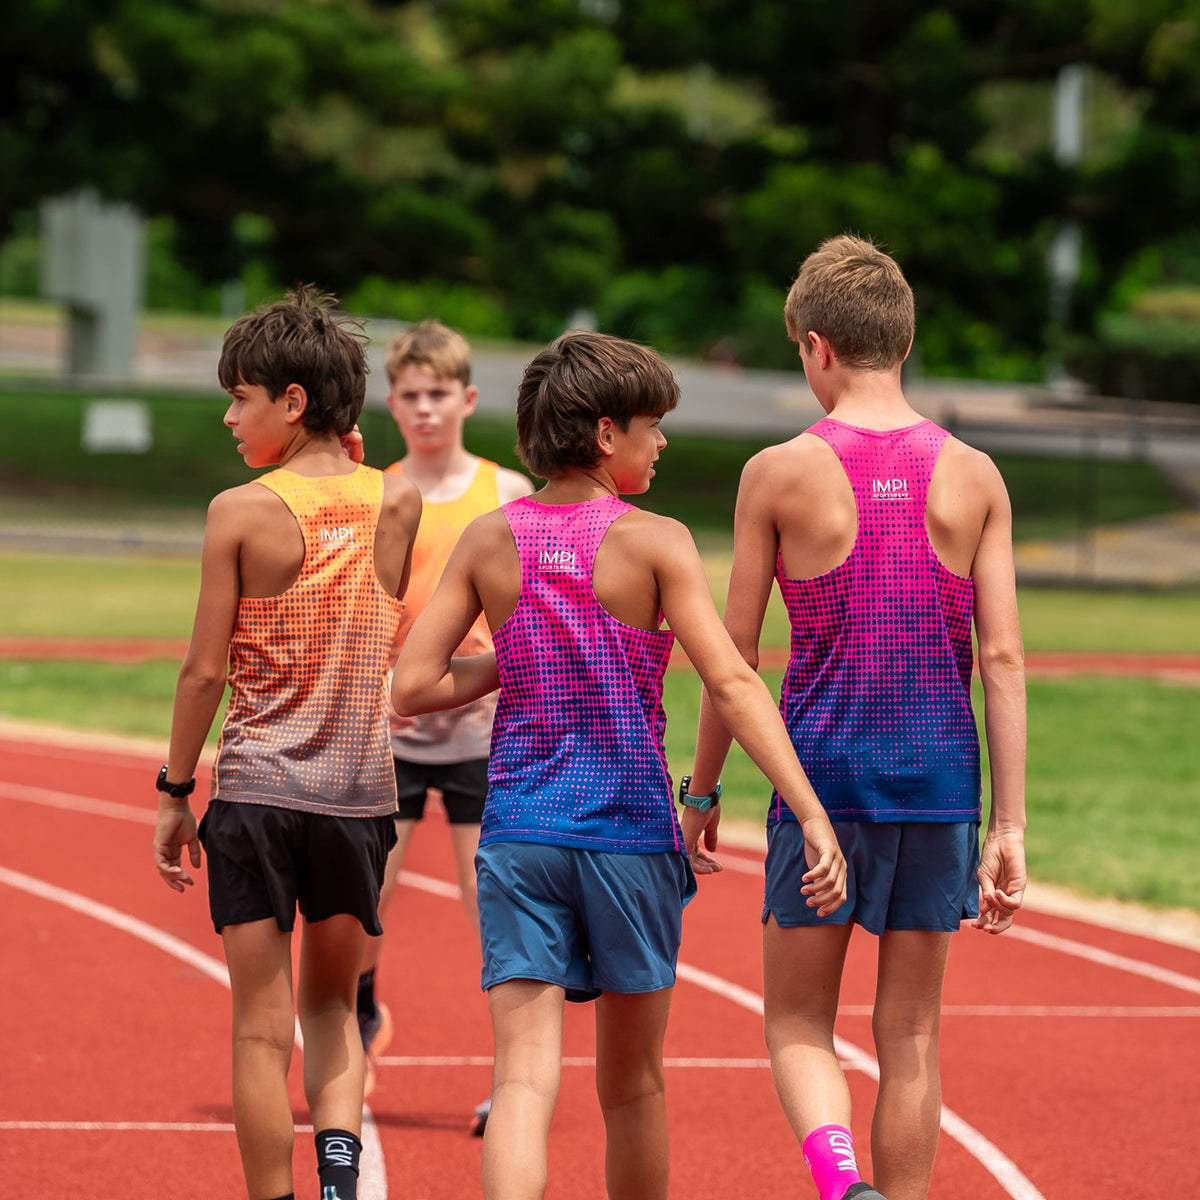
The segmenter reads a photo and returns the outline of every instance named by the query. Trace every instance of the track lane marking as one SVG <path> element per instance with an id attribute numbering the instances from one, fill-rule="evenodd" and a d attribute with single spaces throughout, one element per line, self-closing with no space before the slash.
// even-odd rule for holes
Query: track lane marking
<path id="1" fill-rule="evenodd" d="M 941 1128 L 976 1158 L 1015 1200 L 1044 1200 L 1040 1192 L 999 1149 L 959 1116 L 943 1106 Z M 1200 979 L 1066 939 L 1017 927 L 1008 932 L 1026 936 L 1022 939 L 1050 949 L 1085 958 L 1111 968 L 1135 974 L 1200 994 Z M 678 975 L 691 983 L 721 995 L 749 1011 L 762 1015 L 762 1000 L 759 994 L 680 962 Z M 68 794 L 17 785 L 0 785 L 0 795 L 66 808 Z M 840 1058 L 850 1067 L 878 1080 L 878 1063 L 864 1051 L 841 1038 L 834 1039 Z M 412 872 L 401 872 L 401 882 L 442 898 L 459 898 L 457 885 Z M 154 819 L 146 810 L 99 800 L 89 800 L 95 814 L 145 823 Z M 761 863 L 741 861 L 736 869 L 747 872 L 761 870 Z M 78 796 L 70 807 L 78 811 Z"/>
<path id="2" fill-rule="evenodd" d="M 1018 940 L 1063 954 L 1074 956 L 1094 963 L 1166 984 L 1200 996 L 1200 979 L 1070 939 L 1030 929 L 1024 926 L 1014 925 L 1004 934 Z"/>
<path id="3" fill-rule="evenodd" d="M 1042 1194 L 1011 1160 L 981 1133 L 944 1105 L 941 1110 L 941 1129 L 957 1142 L 987 1170 L 1013 1200 L 1045 1200 Z M 679 963 L 677 973 L 678 977 L 727 999 L 762 1018 L 764 1001 L 759 994 L 711 973 Z M 878 1064 L 874 1058 L 844 1038 L 835 1036 L 834 1041 L 839 1060 L 877 1082 L 879 1078 Z"/>
<path id="4" fill-rule="evenodd" d="M 49 902 L 56 903 L 90 919 L 98 921 L 145 942 L 191 966 L 205 976 L 227 989 L 229 985 L 228 969 L 224 963 L 182 940 L 137 918 L 98 901 L 0 865 L 0 882 Z M 360 1181 L 360 1200 L 387 1200 L 387 1187 L 381 1140 L 371 1112 L 364 1103 L 362 1118 L 362 1149 Z M 297 1046 L 303 1050 L 303 1041 L 297 1024 L 295 1036 Z"/>

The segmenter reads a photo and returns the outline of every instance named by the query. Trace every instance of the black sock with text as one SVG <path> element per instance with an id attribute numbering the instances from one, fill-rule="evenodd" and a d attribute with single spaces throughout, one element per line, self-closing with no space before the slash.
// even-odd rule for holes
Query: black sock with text
<path id="1" fill-rule="evenodd" d="M 322 1200 L 357 1200 L 357 1183 L 359 1172 L 359 1159 L 362 1147 L 359 1138 L 348 1131 L 337 1129 L 326 1129 L 315 1134 L 318 1173 Z"/>

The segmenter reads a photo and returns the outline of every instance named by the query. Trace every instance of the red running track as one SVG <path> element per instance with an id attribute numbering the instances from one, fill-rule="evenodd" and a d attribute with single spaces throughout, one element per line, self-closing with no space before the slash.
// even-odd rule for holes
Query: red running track
<path id="1" fill-rule="evenodd" d="M 128 1200 L 202 1200 L 243 1195 L 229 1104 L 228 1006 L 219 941 L 208 922 L 203 882 L 182 897 L 159 883 L 150 860 L 154 759 L 140 751 L 0 740 L 1 1057 L 6 1085 L 0 1095 L 0 1176 L 11 1193 L 38 1200 L 117 1194 Z M 944 1131 L 930 1200 L 1095 1200 L 1192 1195 L 1196 1189 L 1192 1126 L 1200 1097 L 1200 952 L 1066 918 L 1026 911 L 1018 929 L 998 939 L 964 929 L 951 952 L 943 1033 Z M 475 949 L 453 887 L 448 837 L 436 813 L 415 836 L 381 968 L 382 991 L 396 1015 L 397 1033 L 369 1102 L 362 1199 L 458 1200 L 479 1194 L 479 1142 L 465 1133 L 470 1111 L 488 1090 L 489 1032 Z M 705 879 L 686 915 L 680 975 L 667 1042 L 673 1195 L 698 1200 L 814 1194 L 772 1089 L 762 1047 L 760 1011 L 760 863 L 740 853 L 720 877 Z M 590 1011 L 569 1009 L 563 1089 L 552 1137 L 550 1200 L 602 1197 L 602 1130 L 591 1083 Z M 869 1021 L 872 938 L 855 935 L 838 1029 L 855 1099 L 855 1131 L 867 1169 L 869 1114 L 874 1092 Z M 311 1138 L 296 1142 L 297 1197 L 316 1196 Z M 298 1081 L 292 1093 L 299 1122 L 305 1119 Z"/>

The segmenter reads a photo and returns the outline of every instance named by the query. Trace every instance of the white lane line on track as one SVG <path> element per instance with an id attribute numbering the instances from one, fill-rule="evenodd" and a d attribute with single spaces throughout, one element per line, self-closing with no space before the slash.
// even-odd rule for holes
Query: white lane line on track
<path id="1" fill-rule="evenodd" d="M 944 1018 L 964 1017 L 1062 1018 L 1076 1019 L 1085 1018 L 1153 1018 L 1173 1018 L 1192 1019 L 1200 1017 L 1200 1006 L 1140 1006 L 1126 1005 L 1103 1006 L 983 1005 L 946 1005 L 940 1011 Z M 844 1016 L 870 1017 L 874 1011 L 870 1005 L 848 1005 L 839 1007 L 838 1014 Z"/>
<path id="2" fill-rule="evenodd" d="M 1011 1160 L 981 1133 L 943 1105 L 941 1112 L 941 1126 L 948 1136 L 959 1142 L 993 1177 L 1013 1200 L 1044 1200 L 1042 1194 Z M 763 1000 L 759 994 L 705 971 L 680 963 L 677 972 L 679 978 L 721 996 L 761 1017 L 763 1012 Z M 835 1045 L 840 1060 L 878 1082 L 878 1062 L 864 1051 L 840 1037 L 835 1037 Z"/>
<path id="3" fill-rule="evenodd" d="M 377 1065 L 402 1068 L 425 1067 L 460 1067 L 467 1066 L 492 1067 L 494 1059 L 489 1055 L 443 1056 L 383 1056 L 376 1060 Z M 767 1069 L 771 1065 L 768 1058 L 666 1057 L 663 1065 L 670 1069 Z M 565 1056 L 561 1059 L 563 1067 L 578 1068 L 592 1068 L 597 1064 L 594 1056 Z"/>
<path id="4" fill-rule="evenodd" d="M 152 825 L 156 818 L 156 812 L 152 809 L 102 800 L 92 797 L 0 781 L 0 797 L 45 806 Z"/>
<path id="5" fill-rule="evenodd" d="M 948 1135 L 961 1143 L 997 1180 L 1014 1200 L 1044 1200 L 1041 1194 L 1010 1160 L 980 1133 L 951 1111 L 942 1107 L 942 1125 Z M 1089 959 L 1110 967 L 1166 982 L 1200 994 L 1200 980 L 1069 940 L 1037 933 L 1021 927 L 1015 927 L 1007 933 L 1022 935 L 1024 940 Z M 681 963 L 678 970 L 679 977 L 721 995 L 752 1012 L 762 1014 L 762 998 L 755 992 Z M 879 1066 L 869 1054 L 839 1037 L 835 1041 L 839 1055 L 846 1064 L 877 1080 Z M 459 898 L 458 886 L 435 878 L 403 871 L 399 880 L 407 885 L 444 898 Z M 145 821 L 145 810 L 101 801 L 91 802 L 114 811 L 101 814 Z M 45 803 L 61 803 L 64 793 L 48 793 L 41 789 L 15 788 L 24 794 L 11 797 Z M 735 870 L 761 870 L 761 863 L 741 860 Z M 0 785 L 0 795 L 10 795 L 15 785 Z"/>
<path id="6" fill-rule="evenodd" d="M 139 939 L 184 962 L 228 990 L 229 978 L 225 964 L 184 941 L 136 918 L 97 901 L 19 872 L 0 866 L 0 882 L 48 901 L 59 904 L 88 918 L 102 922 Z M 386 1174 L 378 1131 L 370 1110 L 364 1105 L 362 1120 L 362 1156 L 360 1162 L 360 1200 L 387 1200 Z M 302 1049 L 302 1040 L 297 1027 L 296 1042 Z"/>
<path id="7" fill-rule="evenodd" d="M 1004 935 L 1063 954 L 1072 955 L 1103 966 L 1133 974 L 1172 986 L 1191 993 L 1200 995 L 1200 979 L 1069 939 L 1014 925 Z"/>

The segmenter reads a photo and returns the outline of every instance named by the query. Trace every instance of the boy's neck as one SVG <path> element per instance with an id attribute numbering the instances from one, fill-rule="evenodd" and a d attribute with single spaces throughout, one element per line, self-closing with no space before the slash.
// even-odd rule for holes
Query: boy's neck
<path id="1" fill-rule="evenodd" d="M 322 434 L 309 434 L 285 451 L 277 465 L 297 474 L 313 477 L 349 474 L 355 470 L 356 466 L 343 447 L 340 439 L 335 433 Z"/>
<path id="2" fill-rule="evenodd" d="M 545 485 L 531 497 L 542 503 L 556 505 L 583 503 L 606 496 L 618 495 L 615 485 L 607 473 L 598 467 L 590 471 L 574 469 L 548 479 Z"/>
<path id="3" fill-rule="evenodd" d="M 479 457 L 469 452 L 460 443 L 434 451 L 409 450 L 399 462 L 405 475 L 425 498 L 436 500 L 440 497 L 448 499 L 457 498 L 470 484 L 476 473 Z"/>
<path id="4" fill-rule="evenodd" d="M 888 430 L 919 423 L 923 418 L 907 401 L 900 383 L 899 372 L 856 371 L 844 373 L 830 397 L 830 403 L 825 406 L 827 415 L 847 424 L 874 430 Z"/>

